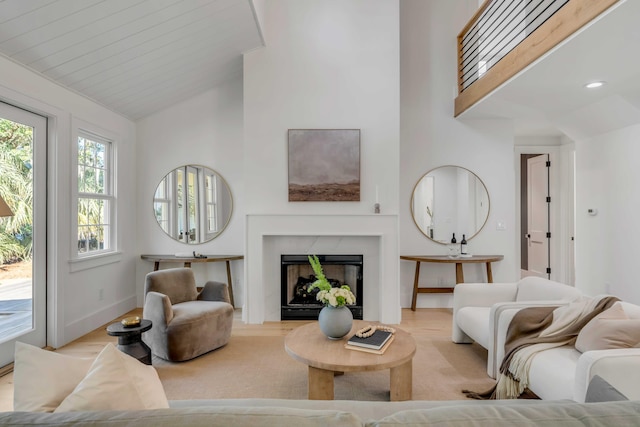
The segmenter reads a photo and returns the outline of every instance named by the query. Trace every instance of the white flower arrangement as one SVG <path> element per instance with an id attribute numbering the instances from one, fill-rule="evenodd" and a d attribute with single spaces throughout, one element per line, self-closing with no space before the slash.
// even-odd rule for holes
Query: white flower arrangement
<path id="1" fill-rule="evenodd" d="M 322 290 L 317 293 L 316 299 L 326 305 L 336 307 L 340 307 L 346 305 L 351 305 L 355 304 L 355 296 L 350 290 L 349 285 L 344 285 L 340 288 L 334 287 L 328 290 Z"/>
<path id="2" fill-rule="evenodd" d="M 326 305 L 334 307 L 340 307 L 346 305 L 354 305 L 357 300 L 347 284 L 340 287 L 332 287 L 331 285 L 324 275 L 322 267 L 316 255 L 308 256 L 308 258 L 316 276 L 316 280 L 308 289 L 318 288 L 319 290 L 316 296 L 316 299 Z"/>

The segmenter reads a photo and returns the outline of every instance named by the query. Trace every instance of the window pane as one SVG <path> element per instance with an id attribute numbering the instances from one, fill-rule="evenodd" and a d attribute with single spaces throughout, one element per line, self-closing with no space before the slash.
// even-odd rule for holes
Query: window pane
<path id="1" fill-rule="evenodd" d="M 95 193 L 104 194 L 105 192 L 105 171 L 103 170 L 98 169 L 97 172 L 97 177 L 96 181 L 97 181 Z"/>
<path id="2" fill-rule="evenodd" d="M 105 166 L 105 148 L 103 144 L 99 144 L 97 148 L 96 159 L 96 166 L 100 168 L 104 168 Z"/>

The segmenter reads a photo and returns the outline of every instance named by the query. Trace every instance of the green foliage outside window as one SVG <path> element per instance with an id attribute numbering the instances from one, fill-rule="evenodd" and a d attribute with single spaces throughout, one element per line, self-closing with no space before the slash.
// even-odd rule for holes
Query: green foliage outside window
<path id="1" fill-rule="evenodd" d="M 106 156 L 107 144 L 99 142 L 80 136 L 78 140 L 78 191 L 79 195 L 78 204 L 78 253 L 85 253 L 105 249 L 105 235 L 108 229 L 108 221 L 109 201 L 99 197 L 108 193 L 106 186 L 107 173 Z"/>
<path id="2" fill-rule="evenodd" d="M 0 218 L 0 264 L 29 260 L 32 256 L 33 191 L 33 172 L 32 168 L 33 148 L 33 128 L 4 119 L 0 119 L 0 193 L 15 215 L 11 217 Z"/>

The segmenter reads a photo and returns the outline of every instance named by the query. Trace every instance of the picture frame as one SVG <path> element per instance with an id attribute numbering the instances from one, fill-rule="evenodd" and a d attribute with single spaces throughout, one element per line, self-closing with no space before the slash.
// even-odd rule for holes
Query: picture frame
<path id="1" fill-rule="evenodd" d="M 360 129 L 288 129 L 288 197 L 290 202 L 307 201 L 360 201 Z"/>

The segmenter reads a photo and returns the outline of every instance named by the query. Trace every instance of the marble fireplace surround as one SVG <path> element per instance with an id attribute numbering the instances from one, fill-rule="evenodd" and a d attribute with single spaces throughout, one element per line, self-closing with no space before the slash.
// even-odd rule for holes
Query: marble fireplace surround
<path id="1" fill-rule="evenodd" d="M 363 254 L 363 274 L 364 294 L 363 309 L 364 319 L 399 325 L 401 318 L 399 272 L 398 215 L 371 214 L 367 215 L 248 215 L 246 229 L 245 277 L 246 289 L 242 315 L 244 323 L 259 324 L 265 321 L 280 321 L 280 254 Z"/>

